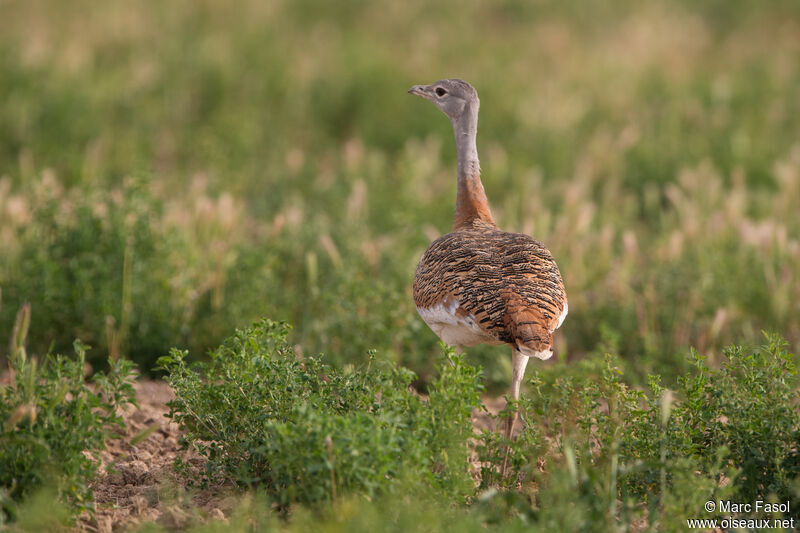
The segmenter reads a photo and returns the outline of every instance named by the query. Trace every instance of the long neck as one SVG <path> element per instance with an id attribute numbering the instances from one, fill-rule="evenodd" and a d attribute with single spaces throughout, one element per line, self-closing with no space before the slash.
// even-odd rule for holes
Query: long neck
<path id="1" fill-rule="evenodd" d="M 478 109 L 477 103 L 468 103 L 467 107 L 458 119 L 452 120 L 458 155 L 458 172 L 457 195 L 453 226 L 453 230 L 469 226 L 476 220 L 480 220 L 495 226 L 480 177 L 480 167 L 476 144 Z"/>

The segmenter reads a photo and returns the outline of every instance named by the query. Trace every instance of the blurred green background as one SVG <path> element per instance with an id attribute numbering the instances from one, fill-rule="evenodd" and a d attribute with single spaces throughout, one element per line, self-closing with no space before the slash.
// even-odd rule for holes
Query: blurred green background
<path id="1" fill-rule="evenodd" d="M 172 346 L 190 347 L 197 357 L 261 315 L 293 323 L 292 341 L 305 353 L 323 352 L 338 365 L 364 360 L 369 349 L 412 368 L 427 381 L 438 341 L 417 316 L 409 293 L 416 262 L 430 240 L 449 230 L 455 195 L 455 152 L 449 123 L 433 106 L 405 93 L 409 85 L 462 76 L 478 89 L 482 102 L 478 143 L 487 193 L 500 227 L 533 235 L 549 246 L 563 273 L 571 311 L 557 338 L 558 358 L 572 359 L 607 350 L 617 350 L 638 376 L 657 371 L 668 379 L 685 369 L 689 347 L 709 352 L 731 342 L 760 343 L 762 328 L 782 333 L 798 350 L 800 335 L 800 3 L 704 0 L 667 2 L 455 1 L 324 2 L 319 0 L 25 1 L 3 1 L 0 8 L 0 327 L 9 332 L 21 302 L 32 302 L 31 352 L 66 351 L 76 336 L 91 345 L 96 365 L 110 352 L 130 355 L 146 371 Z M 506 347 L 468 349 L 469 359 L 484 365 L 489 385 L 507 384 L 511 361 Z"/>

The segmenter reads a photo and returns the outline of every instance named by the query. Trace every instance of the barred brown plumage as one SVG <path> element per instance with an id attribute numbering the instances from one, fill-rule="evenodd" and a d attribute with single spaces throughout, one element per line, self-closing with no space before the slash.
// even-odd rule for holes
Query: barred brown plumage
<path id="1" fill-rule="evenodd" d="M 414 301 L 418 309 L 431 309 L 446 300 L 459 302 L 454 311 L 464 317 L 472 317 L 490 341 L 509 344 L 516 349 L 533 354 L 547 351 L 552 344 L 552 333 L 558 326 L 558 321 L 566 303 L 564 289 L 558 269 L 549 251 L 538 241 L 524 234 L 508 233 L 484 223 L 477 222 L 472 225 L 457 230 L 434 241 L 423 255 L 417 268 L 413 286 Z M 457 344 L 470 346 L 481 342 L 462 342 Z"/>
<path id="2" fill-rule="evenodd" d="M 414 302 L 421 317 L 444 342 L 459 347 L 480 344 L 509 344 L 513 353 L 511 399 L 516 400 L 529 356 L 546 359 L 552 355 L 553 333 L 562 323 L 568 311 L 566 293 L 558 267 L 548 249 L 540 242 L 526 235 L 501 231 L 494 222 L 481 181 L 476 142 L 479 101 L 476 90 L 464 80 L 446 79 L 430 85 L 416 85 L 408 91 L 432 102 L 449 117 L 453 125 L 458 154 L 458 186 L 453 231 L 435 240 L 423 254 L 417 268 L 413 285 Z M 516 415 L 511 415 L 506 426 L 506 438 L 511 439 Z M 505 476 L 506 460 L 501 471 Z"/>

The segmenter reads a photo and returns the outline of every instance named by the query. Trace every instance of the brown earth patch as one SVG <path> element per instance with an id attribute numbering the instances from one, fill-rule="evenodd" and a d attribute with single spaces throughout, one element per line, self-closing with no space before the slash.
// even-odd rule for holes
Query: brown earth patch
<path id="1" fill-rule="evenodd" d="M 156 522 L 168 529 L 182 529 L 191 524 L 214 519 L 225 519 L 235 507 L 236 498 L 229 487 L 214 487 L 202 490 L 186 489 L 187 481 L 174 471 L 173 462 L 178 457 L 190 465 L 193 472 L 200 473 L 204 460 L 197 454 L 179 449 L 180 430 L 167 416 L 167 403 L 175 397 L 167 383 L 160 381 L 141 381 L 135 385 L 138 407 L 129 407 L 123 413 L 127 431 L 122 438 L 109 442 L 108 448 L 100 454 L 101 467 L 99 474 L 93 483 L 96 511 L 94 518 L 82 517 L 78 530 L 105 533 L 129 529 L 146 522 Z M 496 423 L 494 416 L 505 406 L 504 398 L 485 398 L 484 402 L 489 412 L 475 410 L 472 419 L 476 432 L 485 429 L 494 430 Z M 473 459 L 473 469 L 479 470 L 480 464 Z"/>
<path id="2" fill-rule="evenodd" d="M 92 485 L 95 497 L 96 512 L 94 518 L 83 517 L 79 529 L 104 533 L 129 528 L 145 522 L 156 522 L 169 529 L 180 529 L 192 523 L 210 518 L 223 519 L 232 506 L 230 501 L 225 499 L 225 487 L 189 492 L 185 489 L 186 482 L 173 470 L 173 462 L 178 456 L 199 472 L 204 460 L 197 455 L 180 449 L 178 426 L 165 416 L 169 409 L 165 404 L 175 397 L 168 385 L 161 381 L 143 381 L 136 384 L 138 408 L 131 406 L 122 413 L 127 429 L 123 438 L 109 442 L 108 447 L 100 456 L 101 466 L 100 473 Z"/>

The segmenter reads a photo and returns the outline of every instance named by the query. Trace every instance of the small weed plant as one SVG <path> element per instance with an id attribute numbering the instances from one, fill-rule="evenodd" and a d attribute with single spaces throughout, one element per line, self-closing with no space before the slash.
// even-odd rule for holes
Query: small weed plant
<path id="1" fill-rule="evenodd" d="M 212 353 L 209 362 L 188 364 L 186 351 L 175 350 L 159 361 L 176 396 L 168 414 L 185 431 L 185 442 L 207 459 L 202 483 L 225 481 L 239 487 L 260 487 L 283 509 L 293 502 L 314 503 L 335 500 L 337 494 L 358 493 L 371 497 L 393 490 L 398 481 L 423 484 L 462 503 L 472 491 L 474 485 L 468 474 L 467 443 L 472 433 L 471 411 L 480 405 L 480 371 L 468 366 L 450 350 L 445 348 L 437 379 L 432 382 L 427 401 L 414 392 L 410 385 L 415 376 L 411 371 L 372 357 L 360 368 L 336 369 L 326 364 L 322 357 L 298 357 L 286 341 L 289 328 L 285 324 L 264 320 L 234 335 Z"/>
<path id="2" fill-rule="evenodd" d="M 227 339 L 205 363 L 188 363 L 186 352 L 176 350 L 160 361 L 176 394 L 169 413 L 185 432 L 184 446 L 195 448 L 207 460 L 200 483 L 228 482 L 238 487 L 255 487 L 282 510 L 297 502 L 321 510 L 325 502 L 363 497 L 376 503 L 387 498 L 426 498 L 435 506 L 468 506 L 473 520 L 484 527 L 523 527 L 544 531 L 685 530 L 687 518 L 724 518 L 702 508 L 706 501 L 788 501 L 797 509 L 795 488 L 799 474 L 796 445 L 800 422 L 795 365 L 782 338 L 769 336 L 765 345 L 753 352 L 737 346 L 726 349 L 719 369 L 711 369 L 705 358 L 693 353 L 691 370 L 677 380 L 674 391 L 663 386 L 660 377 L 651 375 L 646 390 L 626 385 L 620 360 L 609 354 L 533 372 L 528 393 L 516 405 L 524 421 L 522 433 L 510 444 L 492 430 L 473 438 L 470 413 L 480 405 L 480 371 L 469 366 L 446 347 L 426 400 L 411 390 L 412 372 L 372 357 L 360 368 L 332 368 L 320 357 L 299 357 L 287 343 L 288 325 L 263 320 Z M 480 465 L 480 486 L 476 487 L 468 472 L 470 454 L 476 452 Z M 509 444 L 512 475 L 501 478 L 498 468 Z M 191 466 L 178 462 L 178 467 L 188 474 Z"/>
<path id="3" fill-rule="evenodd" d="M 124 426 L 117 408 L 135 402 L 133 363 L 125 359 L 111 360 L 108 373 L 98 372 L 87 382 L 84 371 L 87 347 L 78 341 L 74 343 L 75 359 L 59 355 L 49 355 L 40 361 L 28 356 L 24 345 L 30 318 L 30 308 L 26 306 L 19 312 L 12 336 L 9 381 L 0 384 L 0 523 L 15 519 L 21 502 L 36 494 L 41 489 L 55 491 L 57 498 L 67 505 L 75 517 L 82 511 L 93 511 L 92 494 L 89 484 L 98 467 L 95 454 L 105 447 L 105 441 Z"/>
<path id="4" fill-rule="evenodd" d="M 704 357 L 692 353 L 693 369 L 678 379 L 675 392 L 664 388 L 658 376 L 650 376 L 648 390 L 634 390 L 623 382 L 618 360 L 611 356 L 591 358 L 566 371 L 562 367 L 536 372 L 530 380 L 531 390 L 518 404 L 526 425 L 512 447 L 511 461 L 516 475 L 501 480 L 495 468 L 484 466 L 481 485 L 494 497 L 479 500 L 479 505 L 494 510 L 487 515 L 513 513 L 547 528 L 562 530 L 617 530 L 635 523 L 657 530 L 684 530 L 688 518 L 721 518 L 731 513 L 708 513 L 702 505 L 709 500 L 790 502 L 790 509 L 798 509 L 796 485 L 799 478 L 797 438 L 800 427 L 797 380 L 793 357 L 780 337 L 768 335 L 766 344 L 754 352 L 735 345 L 724 350 L 725 360 L 718 370 L 711 370 Z M 479 450 L 484 465 L 497 464 L 506 444 L 493 433 L 483 433 Z M 491 487 L 517 485 L 523 490 L 496 496 Z"/>

